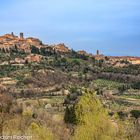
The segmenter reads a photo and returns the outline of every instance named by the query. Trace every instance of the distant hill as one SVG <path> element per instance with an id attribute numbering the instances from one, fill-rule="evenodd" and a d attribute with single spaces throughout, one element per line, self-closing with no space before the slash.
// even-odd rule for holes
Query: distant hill
<path id="1" fill-rule="evenodd" d="M 135 57 L 123 56 L 121 57 L 105 56 L 101 54 L 100 54 L 99 50 L 97 50 L 97 54 L 95 55 L 87 53 L 85 50 L 81 50 L 77 51 L 77 52 L 67 47 L 64 43 L 56 44 L 52 45 L 44 44 L 40 39 L 32 37 L 24 38 L 24 34 L 22 33 L 21 32 L 19 36 L 14 35 L 13 31 L 11 34 L 6 34 L 2 36 L 0 36 L 0 51 L 4 53 L 15 52 L 21 52 L 25 53 L 29 55 L 28 60 L 29 58 L 29 57 L 34 60 L 34 59 L 38 59 L 36 60 L 39 61 L 39 58 L 33 58 L 33 55 L 31 54 L 42 55 L 54 54 L 69 55 L 73 55 L 75 52 L 75 55 L 94 58 L 97 60 L 104 60 L 108 63 L 113 64 L 111 65 L 121 66 L 121 67 L 125 66 L 125 62 L 123 65 L 122 63 L 123 61 L 127 61 L 132 64 L 140 64 L 140 57 Z"/>

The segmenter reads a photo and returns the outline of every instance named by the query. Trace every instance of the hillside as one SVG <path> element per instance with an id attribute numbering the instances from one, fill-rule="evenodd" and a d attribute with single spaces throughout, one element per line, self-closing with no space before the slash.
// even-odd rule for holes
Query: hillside
<path id="1" fill-rule="evenodd" d="M 0 115 L 0 136 L 5 135 L 17 135 L 32 134 L 35 140 L 44 140 L 48 139 L 65 140 L 75 139 L 73 140 L 85 139 L 89 140 L 93 138 L 102 140 L 107 139 L 122 140 L 138 140 L 139 136 L 140 124 L 139 120 L 140 118 L 140 58 L 136 57 L 122 56 L 124 57 L 106 56 L 101 54 L 98 50 L 96 55 L 90 54 L 83 50 L 75 51 L 69 48 L 63 43 L 52 45 L 45 44 L 39 39 L 31 37 L 25 38 L 22 32 L 19 37 L 12 33 L 0 36 Z"/>
<path id="2" fill-rule="evenodd" d="M 70 51 L 64 44 L 52 45 L 51 46 L 45 45 L 37 38 L 30 37 L 26 38 L 24 38 L 24 34 L 22 33 L 21 32 L 19 37 L 14 35 L 13 32 L 10 34 L 6 34 L 2 36 L 0 36 L 0 48 L 2 51 L 9 52 L 11 50 L 17 49 L 17 50 L 26 52 L 27 53 L 31 53 L 31 46 L 34 46 L 39 49 L 44 48 L 50 49 L 51 50 L 55 50 L 57 53 L 57 51 L 59 52 L 66 53 Z"/>

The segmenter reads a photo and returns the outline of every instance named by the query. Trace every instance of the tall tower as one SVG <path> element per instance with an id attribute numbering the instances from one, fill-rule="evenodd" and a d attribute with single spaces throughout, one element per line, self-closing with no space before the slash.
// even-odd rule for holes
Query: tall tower
<path id="1" fill-rule="evenodd" d="M 97 50 L 96 55 L 99 55 L 99 50 Z"/>
<path id="2" fill-rule="evenodd" d="M 14 37 L 14 33 L 12 31 L 11 35 Z"/>
<path id="3" fill-rule="evenodd" d="M 21 31 L 20 35 L 20 39 L 24 39 L 24 35 Z"/>

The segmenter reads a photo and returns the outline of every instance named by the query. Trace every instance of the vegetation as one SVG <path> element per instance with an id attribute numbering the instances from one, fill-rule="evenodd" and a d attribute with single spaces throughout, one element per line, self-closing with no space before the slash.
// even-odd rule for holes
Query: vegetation
<path id="1" fill-rule="evenodd" d="M 32 136 L 34 140 L 78 140 L 137 140 L 139 137 L 139 123 L 140 113 L 139 109 L 140 103 L 140 97 L 139 91 L 140 83 L 140 65 L 132 65 L 126 61 L 121 61 L 120 64 L 127 64 L 123 67 L 116 67 L 107 63 L 108 58 L 97 60 L 89 56 L 83 54 L 79 54 L 73 50 L 66 54 L 58 52 L 52 49 L 48 49 L 48 47 L 39 49 L 35 46 L 30 46 L 31 50 L 31 54 L 40 55 L 42 56 L 41 61 L 37 62 L 26 62 L 21 65 L 11 63 L 17 58 L 23 59 L 29 54 L 20 50 L 16 46 L 11 50 L 7 51 L 1 50 L 0 55 L 0 131 L 0 136 L 5 135 L 28 135 Z"/>
<path id="2" fill-rule="evenodd" d="M 115 133 L 115 128 L 111 123 L 107 114 L 107 112 L 103 107 L 101 103 L 94 94 L 89 92 L 85 92 L 83 96 L 80 99 L 78 103 L 75 107 L 75 111 L 76 117 L 77 126 L 73 137 L 74 140 L 93 140 L 98 140 L 113 139 L 113 136 L 114 138 L 116 131 Z"/>
<path id="3" fill-rule="evenodd" d="M 133 124 L 132 122 L 122 121 L 118 118 L 120 117 L 114 116 L 112 119 L 108 114 L 108 110 L 105 108 L 103 106 L 101 102 L 95 94 L 96 93 L 91 92 L 86 90 L 87 91 L 84 91 L 83 95 L 79 97 L 78 101 L 79 102 L 69 107 L 66 111 L 65 115 L 65 119 L 68 124 L 74 124 L 75 126 L 74 133 L 72 139 L 75 140 L 118 140 L 122 138 L 124 139 L 122 140 L 132 140 L 134 137 Z M 131 128 L 131 132 L 130 130 Z"/>
<path id="4" fill-rule="evenodd" d="M 94 84 L 96 88 L 105 88 L 109 90 L 118 89 L 123 87 L 124 85 L 125 87 L 125 84 L 120 82 L 115 82 L 115 81 L 100 79 L 98 79 L 94 81 Z"/>

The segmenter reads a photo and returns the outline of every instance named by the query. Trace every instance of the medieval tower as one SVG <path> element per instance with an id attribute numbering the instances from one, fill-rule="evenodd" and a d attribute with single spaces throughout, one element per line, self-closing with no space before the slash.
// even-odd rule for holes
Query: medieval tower
<path id="1" fill-rule="evenodd" d="M 20 35 L 20 39 L 24 39 L 24 35 L 21 31 Z"/>
<path id="2" fill-rule="evenodd" d="M 96 55 L 99 56 L 100 55 L 99 50 L 97 50 Z"/>

